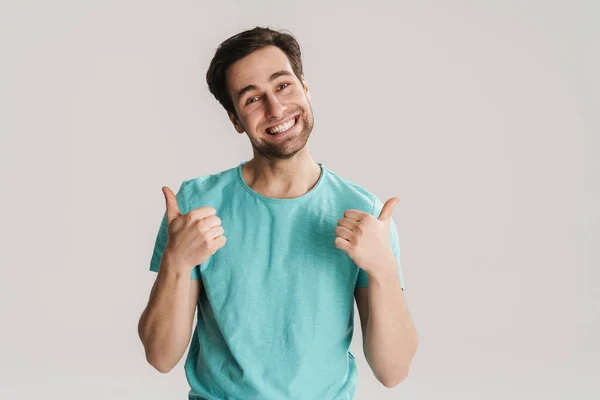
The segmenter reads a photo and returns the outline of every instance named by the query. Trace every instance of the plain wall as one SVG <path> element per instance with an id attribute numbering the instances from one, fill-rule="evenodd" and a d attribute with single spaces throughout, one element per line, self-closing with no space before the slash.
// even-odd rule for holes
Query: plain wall
<path id="1" fill-rule="evenodd" d="M 386 389 L 374 378 L 362 354 L 358 314 L 352 349 L 359 363 L 358 400 L 385 399 L 598 399 L 600 354 L 600 162 L 599 75 L 600 3 L 591 1 L 373 1 L 369 2 L 279 1 L 2 1 L 0 5 L 0 207 L 3 211 L 0 234 L 0 399 L 185 399 L 189 390 L 181 363 L 166 376 L 147 365 L 136 327 L 155 277 L 148 269 L 157 229 L 164 212 L 163 184 L 176 190 L 182 180 L 230 168 L 253 155 L 246 135 L 237 135 L 222 108 L 206 89 L 205 72 L 219 42 L 238 32 L 258 25 L 291 31 L 303 47 L 306 79 L 312 92 L 315 126 L 309 143 L 314 158 L 343 177 L 369 189 L 383 200 L 396 195 L 402 200 L 395 210 L 408 305 L 421 339 L 409 378 L 395 389 Z"/>

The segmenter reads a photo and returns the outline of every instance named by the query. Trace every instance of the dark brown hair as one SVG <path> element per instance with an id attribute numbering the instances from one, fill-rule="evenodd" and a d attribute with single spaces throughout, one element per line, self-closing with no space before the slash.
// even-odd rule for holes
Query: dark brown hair
<path id="1" fill-rule="evenodd" d="M 244 31 L 233 36 L 221 43 L 217 49 L 208 69 L 206 76 L 209 90 L 225 109 L 235 115 L 237 115 L 231 98 L 227 90 L 225 76 L 227 70 L 233 63 L 255 51 L 268 46 L 275 46 L 282 50 L 287 56 L 295 74 L 300 80 L 303 74 L 303 70 L 300 46 L 296 39 L 289 33 L 273 30 L 269 28 L 256 27 L 252 29 Z"/>

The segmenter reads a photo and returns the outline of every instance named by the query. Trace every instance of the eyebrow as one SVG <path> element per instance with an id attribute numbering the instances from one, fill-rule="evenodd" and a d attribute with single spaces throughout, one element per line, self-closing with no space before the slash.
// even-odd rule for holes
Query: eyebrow
<path id="1" fill-rule="evenodd" d="M 269 77 L 268 82 L 270 83 L 278 78 L 282 76 L 292 76 L 292 73 L 286 70 L 281 70 L 274 73 Z M 237 98 L 239 99 L 248 92 L 254 90 L 258 90 L 258 87 L 255 85 L 248 85 L 241 89 L 238 93 Z"/>

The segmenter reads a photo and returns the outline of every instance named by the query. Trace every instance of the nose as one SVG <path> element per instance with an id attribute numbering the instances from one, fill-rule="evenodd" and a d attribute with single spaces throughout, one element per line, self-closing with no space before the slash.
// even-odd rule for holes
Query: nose
<path id="1" fill-rule="evenodd" d="M 283 115 L 285 110 L 285 106 L 281 104 L 277 96 L 271 94 L 267 96 L 267 117 L 273 119 L 280 119 Z"/>

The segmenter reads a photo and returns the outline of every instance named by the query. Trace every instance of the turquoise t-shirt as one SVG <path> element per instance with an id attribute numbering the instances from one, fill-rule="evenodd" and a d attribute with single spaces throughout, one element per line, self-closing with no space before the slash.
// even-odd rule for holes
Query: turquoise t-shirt
<path id="1" fill-rule="evenodd" d="M 197 319 L 185 365 L 186 376 L 190 386 L 189 399 L 216 400 L 316 400 L 350 400 L 354 398 L 357 380 L 357 370 L 355 360 L 349 349 L 354 329 L 354 289 L 368 285 L 367 276 L 345 252 L 334 246 L 335 228 L 346 209 L 357 209 L 378 217 L 384 204 L 363 188 L 341 178 L 320 163 L 321 175 L 315 186 L 304 195 L 291 199 L 266 198 L 253 190 L 244 182 L 241 173 L 242 164 L 221 172 L 184 181 L 176 194 L 181 213 L 185 213 L 202 206 L 213 206 L 222 221 L 227 243 L 205 262 L 192 270 L 192 279 L 201 278 L 204 286 L 199 296 Z M 150 270 L 158 271 L 168 234 L 165 212 L 159 229 L 151 262 Z M 389 235 L 398 266 L 401 285 L 403 290 L 398 236 L 393 218 Z"/>

